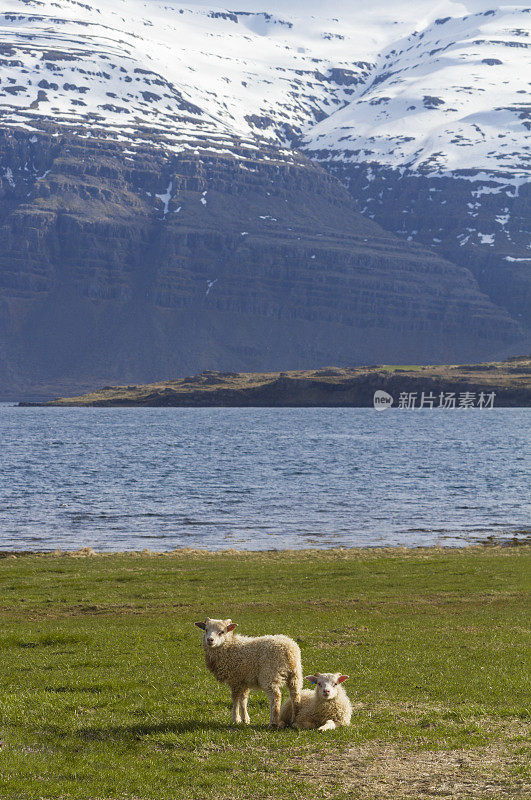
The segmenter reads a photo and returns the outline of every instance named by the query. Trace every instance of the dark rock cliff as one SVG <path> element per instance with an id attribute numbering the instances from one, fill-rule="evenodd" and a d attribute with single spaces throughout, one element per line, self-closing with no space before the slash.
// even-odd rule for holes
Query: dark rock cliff
<path id="1" fill-rule="evenodd" d="M 331 368 L 268 373 L 243 373 L 206 370 L 199 375 L 145 385 L 106 386 L 77 397 L 64 397 L 44 404 L 58 407 L 75 406 L 109 407 L 114 406 L 188 407 L 373 407 L 375 391 L 390 393 L 395 408 L 418 409 L 456 409 L 531 406 L 531 358 L 523 356 L 512 358 L 507 361 L 469 365 L 415 366 L 383 366 L 344 368 Z"/>
<path id="2" fill-rule="evenodd" d="M 355 204 L 338 181 L 299 155 L 285 159 L 275 149 L 262 149 L 255 159 L 245 150 L 235 156 L 198 151 L 172 155 L 147 145 L 130 152 L 118 143 L 56 131 L 52 127 L 38 138 L 23 130 L 3 131 L 0 140 L 0 155 L 5 171 L 0 187 L 0 396 L 39 397 L 83 391 L 93 385 L 112 382 L 146 382 L 208 368 L 235 370 L 267 370 L 378 362 L 429 363 L 491 358 L 518 351 L 522 333 L 516 321 L 481 292 L 472 273 L 413 243 L 402 241 L 355 211 Z"/>
<path id="3" fill-rule="evenodd" d="M 528 341 L 531 328 L 531 260 L 529 249 L 530 233 L 530 183 L 519 186 L 469 175 L 439 176 L 435 178 L 382 167 L 374 163 L 350 165 L 329 161 L 326 168 L 348 188 L 358 210 L 407 241 L 413 241 L 429 248 L 443 257 L 470 270 L 474 275 L 481 290 L 496 304 L 504 308 L 527 331 Z"/>

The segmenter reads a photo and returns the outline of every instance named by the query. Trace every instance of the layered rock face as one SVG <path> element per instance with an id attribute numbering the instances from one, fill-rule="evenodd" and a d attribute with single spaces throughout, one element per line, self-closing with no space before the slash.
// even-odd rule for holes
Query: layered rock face
<path id="1" fill-rule="evenodd" d="M 530 184 L 515 186 L 487 180 L 442 176 L 404 175 L 401 171 L 376 165 L 348 165 L 338 163 L 327 165 L 327 169 L 347 186 L 358 210 L 407 241 L 419 243 L 452 262 L 468 269 L 473 273 L 481 290 L 495 303 L 504 308 L 528 332 L 531 328 L 531 258 L 529 254 L 530 231 Z"/>
<path id="2" fill-rule="evenodd" d="M 513 348 L 520 334 L 516 324 L 480 292 L 472 274 L 415 245 L 400 241 L 354 211 L 346 190 L 334 179 L 299 156 L 286 163 L 271 147 L 254 160 L 247 155 L 166 154 L 145 144 L 128 160 L 120 144 L 68 135 L 41 134 L 37 144 L 27 132 L 6 133 L 1 141 L 3 163 L 9 163 L 15 186 L 4 195 L 1 211 L 0 277 L 2 376 L 4 390 L 32 394 L 73 392 L 99 383 L 149 380 L 196 371 L 197 367 L 222 369 L 289 368 L 388 361 L 429 362 L 479 359 Z M 36 167 L 24 184 L 20 176 L 29 162 Z"/>
<path id="3" fill-rule="evenodd" d="M 529 211 L 529 150 L 528 135 L 530 111 L 521 77 L 525 69 L 531 10 L 521 4 L 496 8 L 474 2 L 463 16 L 451 8 L 401 40 L 385 48 L 366 82 L 357 88 L 349 104 L 310 129 L 305 135 L 304 150 L 348 187 L 359 211 L 408 241 L 419 242 L 452 261 L 472 270 L 481 288 L 529 331 L 531 327 L 531 267 Z"/>

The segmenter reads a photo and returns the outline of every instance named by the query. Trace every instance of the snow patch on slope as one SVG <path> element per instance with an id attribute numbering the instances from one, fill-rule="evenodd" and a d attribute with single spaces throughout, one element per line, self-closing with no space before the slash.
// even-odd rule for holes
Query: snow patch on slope
<path id="1" fill-rule="evenodd" d="M 523 81 L 525 69 L 531 13 L 521 5 L 450 18 L 442 17 L 390 46 L 381 56 L 368 84 L 358 88 L 350 104 L 307 131 L 304 144 L 309 154 L 321 160 L 348 163 L 372 163 L 426 175 L 457 174 L 472 180 L 493 179 L 518 185 L 527 179 L 529 164 L 529 149 L 526 139 L 530 116 Z M 485 187 L 484 193 L 497 191 L 496 187 Z"/>
<path id="2" fill-rule="evenodd" d="M 134 148 L 147 141 L 177 152 L 204 146 L 233 154 L 243 142 L 250 147 L 257 142 L 286 145 L 308 124 L 324 117 L 348 101 L 356 83 L 366 79 L 372 64 L 351 58 L 359 29 L 338 19 L 309 17 L 301 12 L 289 19 L 259 10 L 227 11 L 202 4 L 183 6 L 143 0 L 97 0 L 89 4 L 66 0 L 5 0 L 0 13 L 0 46 L 3 56 L 1 64 L 0 109 L 3 123 L 20 126 L 36 123 L 43 117 L 75 130 L 85 126 L 85 136 L 106 134 Z M 375 57 L 380 44 L 374 36 L 364 49 Z M 292 15 L 298 6 L 292 3 L 288 11 Z M 290 159 L 289 147 L 282 154 Z"/>

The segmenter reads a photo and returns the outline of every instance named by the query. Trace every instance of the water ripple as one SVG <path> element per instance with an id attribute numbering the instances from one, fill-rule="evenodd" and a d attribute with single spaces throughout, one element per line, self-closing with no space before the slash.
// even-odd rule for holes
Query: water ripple
<path id="1" fill-rule="evenodd" d="M 529 411 L 522 409 L 495 409 L 491 411 L 417 413 L 393 410 L 381 415 L 367 409 L 24 409 L 0 404 L 0 549 L 72 549 L 87 545 L 102 551 L 140 549 L 169 550 L 186 544 L 211 549 L 230 547 L 253 549 L 379 545 L 458 545 L 491 537 L 509 537 L 529 526 Z"/>

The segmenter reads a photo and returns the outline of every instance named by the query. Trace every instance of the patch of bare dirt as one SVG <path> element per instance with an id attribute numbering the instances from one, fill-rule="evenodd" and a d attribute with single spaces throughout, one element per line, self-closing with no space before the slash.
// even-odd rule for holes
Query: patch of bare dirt
<path id="1" fill-rule="evenodd" d="M 531 797 L 531 782 L 518 773 L 529 758 L 516 751 L 500 745 L 466 750 L 409 751 L 390 744 L 372 743 L 348 748 L 344 752 L 324 751 L 294 759 L 298 777 L 322 787 L 323 798 L 332 798 L 335 792 L 351 792 L 355 800 L 492 800 L 524 800 Z"/>

